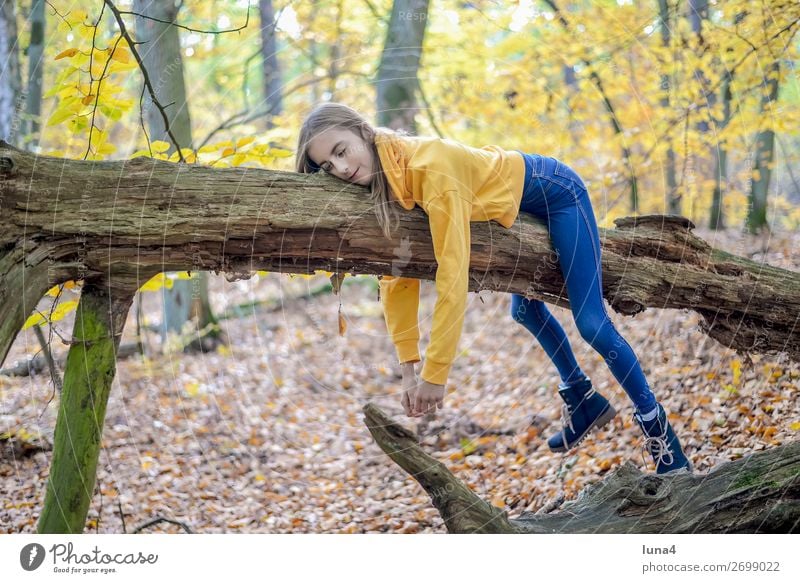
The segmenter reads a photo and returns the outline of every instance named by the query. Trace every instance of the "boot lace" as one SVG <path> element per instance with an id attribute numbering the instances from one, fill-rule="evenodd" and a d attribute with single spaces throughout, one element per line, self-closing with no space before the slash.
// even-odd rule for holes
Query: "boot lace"
<path id="1" fill-rule="evenodd" d="M 647 435 L 643 448 L 643 462 L 645 459 L 644 450 L 649 451 L 655 461 L 657 469 L 660 464 L 672 465 L 674 459 L 673 453 L 668 444 L 666 439 L 667 431 L 665 426 L 663 433 L 658 436 L 653 436 Z"/>
<path id="2" fill-rule="evenodd" d="M 561 411 L 561 420 L 562 428 L 561 430 L 562 442 L 566 448 L 570 445 L 567 439 L 566 432 L 567 426 L 573 434 L 575 433 L 574 426 L 572 422 L 572 412 L 568 404 L 566 402 L 562 404 Z M 586 393 L 576 408 L 580 406 L 584 401 L 596 393 L 594 386 L 592 386 Z"/>

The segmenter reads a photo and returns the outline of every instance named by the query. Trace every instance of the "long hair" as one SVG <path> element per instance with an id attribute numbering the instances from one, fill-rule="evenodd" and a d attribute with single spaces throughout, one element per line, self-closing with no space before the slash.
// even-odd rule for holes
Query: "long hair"
<path id="1" fill-rule="evenodd" d="M 304 121 L 300 131 L 296 156 L 296 171 L 300 173 L 315 173 L 321 169 L 311 160 L 308 154 L 309 143 L 315 136 L 329 129 L 345 129 L 353 132 L 364 140 L 372 150 L 373 158 L 372 179 L 369 186 L 376 216 L 386 238 L 392 241 L 392 220 L 396 226 L 399 221 L 398 203 L 392 195 L 389 183 L 382 169 L 375 142 L 375 128 L 355 110 L 343 104 L 332 102 L 327 102 L 318 105 L 311 111 Z"/>

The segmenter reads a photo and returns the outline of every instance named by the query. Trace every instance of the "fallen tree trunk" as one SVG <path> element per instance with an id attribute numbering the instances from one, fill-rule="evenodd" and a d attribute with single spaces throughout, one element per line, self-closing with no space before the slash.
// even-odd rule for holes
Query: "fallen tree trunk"
<path id="1" fill-rule="evenodd" d="M 87 162 L 32 155 L 0 142 L 0 365 L 25 320 L 50 286 L 71 280 L 84 280 L 84 291 L 78 307 L 56 427 L 56 440 L 47 495 L 38 532 L 82 532 L 92 492 L 106 404 L 115 371 L 115 355 L 127 311 L 136 289 L 160 271 L 223 271 L 229 279 L 249 277 L 257 269 L 307 274 L 319 269 L 340 273 L 399 274 L 422 279 L 435 279 L 436 265 L 426 216 L 420 208 L 403 214 L 394 242 L 384 239 L 364 189 L 326 176 L 243 168 L 218 169 L 139 158 L 127 161 Z M 691 308 L 703 315 L 709 335 L 739 351 L 785 352 L 798 361 L 800 346 L 796 326 L 800 305 L 800 275 L 716 251 L 691 233 L 692 223 L 680 217 L 656 217 L 618 220 L 618 229 L 602 231 L 604 295 L 616 310 L 632 315 L 648 307 Z M 566 306 L 564 284 L 545 227 L 526 214 L 509 230 L 490 222 L 473 223 L 469 289 L 516 292 Z M 494 514 L 489 522 L 477 514 L 472 531 L 505 528 L 504 517 Z M 99 334 L 86 337 L 86 323 Z"/>
<path id="2" fill-rule="evenodd" d="M 703 475 L 683 473 L 665 476 L 643 473 L 627 462 L 600 482 L 584 489 L 575 501 L 565 503 L 560 510 L 549 513 L 524 513 L 513 520 L 502 510 L 477 496 L 442 464 L 423 451 L 412 432 L 394 421 L 374 404 L 364 406 L 365 424 L 382 450 L 426 490 L 450 533 L 786 533 L 800 532 L 800 441 L 759 452 L 735 461 L 722 464 Z"/>
<path id="3" fill-rule="evenodd" d="M 104 278 L 112 291 L 134 289 L 161 271 L 200 270 L 224 272 L 232 278 L 246 278 L 257 269 L 301 273 L 317 270 L 377 274 L 396 273 L 422 279 L 435 279 L 436 264 L 425 214 L 421 209 L 403 213 L 396 241 L 387 241 L 381 234 L 364 189 L 329 177 L 237 167 L 220 169 L 140 158 L 126 161 L 79 161 L 31 155 L 0 141 L 0 364 L 28 314 L 50 286 L 69 280 Z M 617 220 L 618 229 L 602 230 L 604 295 L 616 311 L 632 315 L 648 307 L 693 309 L 703 316 L 707 333 L 726 346 L 745 352 L 786 352 L 793 360 L 800 360 L 800 275 L 718 251 L 691 233 L 692 223 L 681 217 L 656 216 Z M 567 306 L 563 280 L 544 226 L 526 214 L 509 230 L 491 222 L 472 223 L 470 289 L 517 292 Z M 403 261 L 397 261 L 398 241 L 403 241 Z"/>

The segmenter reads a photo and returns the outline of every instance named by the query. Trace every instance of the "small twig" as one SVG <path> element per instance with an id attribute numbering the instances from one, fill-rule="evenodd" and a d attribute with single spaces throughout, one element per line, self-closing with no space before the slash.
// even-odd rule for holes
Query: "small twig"
<path id="1" fill-rule="evenodd" d="M 45 338 L 40 326 L 34 326 L 34 330 L 39 342 L 47 364 L 54 387 L 60 393 L 63 387 L 60 376 L 56 368 L 55 362 L 46 339 Z"/>
<path id="2" fill-rule="evenodd" d="M 248 3 L 245 22 L 242 26 L 237 28 L 218 31 L 197 29 L 182 25 L 173 22 L 142 14 L 137 12 L 120 10 L 119 14 L 127 14 L 177 27 L 191 32 L 195 32 L 205 34 L 223 34 L 233 32 L 238 32 L 246 28 L 249 23 L 249 14 L 250 4 Z M 182 6 L 182 4 L 178 8 L 178 12 Z"/>
<path id="3" fill-rule="evenodd" d="M 148 527 L 152 526 L 161 522 L 165 522 L 173 524 L 180 526 L 184 529 L 186 533 L 191 534 L 195 534 L 194 532 L 186 523 L 179 521 L 163 517 L 159 517 L 148 522 L 134 529 L 131 533 L 137 533 Z"/>
<path id="4" fill-rule="evenodd" d="M 124 534 L 127 534 L 126 524 L 124 516 L 124 513 L 121 506 L 121 502 L 118 497 L 117 501 L 118 513 L 120 517 L 122 525 L 122 529 Z"/>

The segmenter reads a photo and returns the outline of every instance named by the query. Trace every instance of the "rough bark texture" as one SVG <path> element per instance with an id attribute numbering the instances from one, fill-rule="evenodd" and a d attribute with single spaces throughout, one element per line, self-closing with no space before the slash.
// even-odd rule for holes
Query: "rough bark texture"
<path id="1" fill-rule="evenodd" d="M 503 511 L 477 496 L 442 464 L 423 451 L 412 432 L 394 421 L 374 404 L 364 406 L 366 425 L 380 447 L 403 469 L 416 479 L 429 495 L 450 533 L 786 533 L 800 531 L 800 441 L 761 452 L 721 465 L 704 475 L 691 475 L 685 472 L 664 476 L 643 473 L 627 462 L 602 481 L 583 489 L 576 500 L 563 504 L 560 510 L 549 513 L 524 513 L 513 520 Z"/>
<path id="2" fill-rule="evenodd" d="M 399 240 L 404 238 L 402 276 L 435 280 L 436 265 L 426 214 L 419 208 L 403 213 L 394 242 L 383 238 L 365 189 L 325 176 L 242 168 L 217 169 L 139 158 L 128 161 L 80 161 L 34 156 L 0 143 L 0 364 L 28 314 L 50 286 L 72 279 L 105 277 L 111 291 L 135 289 L 156 273 L 173 270 L 225 271 L 232 278 L 247 278 L 257 269 L 308 274 L 317 268 L 336 272 L 390 274 Z M 618 229 L 601 230 L 604 296 L 617 311 L 632 315 L 648 307 L 693 309 L 703 315 L 709 335 L 740 351 L 785 352 L 796 361 L 800 356 L 800 275 L 715 250 L 691 233 L 691 222 L 681 217 L 650 216 L 617 220 Z M 544 225 L 524 213 L 509 230 L 487 221 L 471 223 L 470 289 L 517 292 L 567 306 L 564 283 Z"/>

